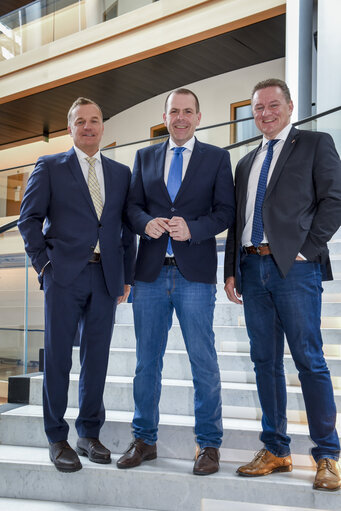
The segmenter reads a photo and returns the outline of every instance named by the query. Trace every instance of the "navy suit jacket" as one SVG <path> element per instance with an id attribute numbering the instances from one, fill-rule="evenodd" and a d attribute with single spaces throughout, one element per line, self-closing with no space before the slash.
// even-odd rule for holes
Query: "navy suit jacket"
<path id="1" fill-rule="evenodd" d="M 174 216 L 184 217 L 191 234 L 191 241 L 172 241 L 173 251 L 180 271 L 187 280 L 206 283 L 216 283 L 217 256 L 215 236 L 233 224 L 234 216 L 234 190 L 229 155 L 227 151 L 214 146 L 202 143 L 196 140 L 186 173 L 173 204 L 170 198 L 164 180 L 164 172 L 165 158 L 168 141 L 139 150 L 136 155 L 128 202 L 128 216 L 132 229 L 141 236 L 136 266 L 135 280 L 151 282 L 157 278 L 163 265 L 168 243 L 168 234 L 164 234 L 158 239 L 152 239 L 145 235 L 146 224 L 155 217 L 170 218 Z"/>
<path id="2" fill-rule="evenodd" d="M 327 243 L 340 226 L 341 222 L 341 163 L 331 136 L 325 133 L 300 130 L 292 128 L 285 142 L 268 185 L 263 205 L 263 217 L 264 229 L 267 235 L 273 256 L 283 277 L 285 277 L 293 264 L 298 253 L 302 253 L 307 260 L 321 263 L 323 280 L 331 280 L 332 276 Z M 241 159 L 237 164 L 235 178 L 237 207 L 235 228 L 229 231 L 226 245 L 225 262 L 225 279 L 230 276 L 236 276 L 236 289 L 241 293 L 240 270 L 241 239 L 245 224 L 245 214 L 249 174 L 255 157 L 259 148 L 256 148 Z"/>
<path id="3" fill-rule="evenodd" d="M 92 200 L 75 152 L 73 148 L 67 152 L 39 158 L 27 186 L 22 203 L 18 226 L 25 243 L 25 248 L 38 274 L 47 262 L 51 262 L 53 279 L 62 286 L 67 286 L 75 280 L 87 263 L 99 238 L 102 265 L 109 294 L 114 298 L 123 294 L 123 284 L 132 283 L 135 257 L 135 237 L 123 223 L 123 218 L 131 176 L 129 168 L 101 155 L 105 187 L 105 203 L 100 220 L 98 220 Z"/>

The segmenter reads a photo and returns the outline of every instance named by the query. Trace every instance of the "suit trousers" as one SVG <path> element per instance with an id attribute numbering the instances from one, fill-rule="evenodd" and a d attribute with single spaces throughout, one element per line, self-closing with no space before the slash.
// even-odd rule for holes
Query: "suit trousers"
<path id="1" fill-rule="evenodd" d="M 161 374 L 169 330 L 172 324 L 172 316 L 175 309 L 180 325 L 190 362 L 192 371 L 194 390 L 195 436 L 200 447 L 220 447 L 223 433 L 222 421 L 221 386 L 213 329 L 213 318 L 216 290 L 216 285 L 186 281 L 176 266 L 163 266 L 158 278 L 153 282 L 135 281 L 133 297 L 133 306 L 137 347 L 137 364 L 134 382 L 135 411 L 133 421 L 133 430 L 136 438 L 142 438 L 147 444 L 154 444 L 157 439 L 159 416 L 159 403 L 161 391 Z M 190 414 L 192 410 L 179 410 L 173 413 Z M 182 392 L 180 386 L 177 391 Z"/>
<path id="2" fill-rule="evenodd" d="M 100 429 L 104 422 L 105 416 L 103 401 L 103 394 L 107 368 L 109 351 L 114 322 L 116 303 L 107 291 L 101 263 L 88 263 L 76 280 L 69 286 L 61 286 L 53 280 L 51 264 L 47 265 L 43 279 L 43 287 L 45 295 L 45 336 L 43 402 L 45 431 L 50 443 L 67 440 L 69 427 L 64 418 L 68 400 L 69 376 L 71 368 L 73 343 L 78 327 L 80 335 L 80 357 L 81 369 L 79 381 L 79 412 L 76 422 L 77 436 L 98 438 Z"/>
<path id="3" fill-rule="evenodd" d="M 267 449 L 276 456 L 287 456 L 290 452 L 286 413 L 287 398 L 283 359 L 284 353 L 284 333 L 287 340 L 294 362 L 299 374 L 311 438 L 315 444 L 311 452 L 316 461 L 326 457 L 338 460 L 340 449 L 339 439 L 335 428 L 336 420 L 336 410 L 330 374 L 323 355 L 320 326 L 321 318 L 321 272 L 319 263 L 304 261 L 295 261 L 286 278 L 282 277 L 272 256 L 247 255 L 243 254 L 241 262 L 241 273 L 245 316 L 251 349 L 251 358 L 254 364 L 258 392 L 263 414 L 261 439 Z"/>

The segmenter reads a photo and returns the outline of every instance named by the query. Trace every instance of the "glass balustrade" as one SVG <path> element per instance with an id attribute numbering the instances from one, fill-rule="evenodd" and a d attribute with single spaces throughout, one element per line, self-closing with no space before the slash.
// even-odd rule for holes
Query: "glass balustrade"
<path id="1" fill-rule="evenodd" d="M 39 348 L 43 347 L 43 332 L 44 328 L 43 305 L 43 294 L 40 290 L 36 274 L 24 252 L 24 246 L 20 235 L 16 227 L 1 233 L 2 226 L 18 219 L 20 204 L 29 175 L 35 166 L 32 164 L 18 168 L 0 171 L 0 357 L 0 401 L 1 399 L 1 383 L 7 380 L 8 376 L 28 372 L 32 372 L 38 370 Z M 230 153 L 233 170 L 239 159 L 259 144 L 260 139 L 247 141 L 229 146 L 230 128 L 230 122 L 222 125 L 198 129 L 196 133 L 197 138 L 201 141 L 227 148 Z M 341 151 L 341 107 L 336 111 L 300 124 L 297 128 L 329 132 L 333 136 L 339 155 Z M 106 156 L 126 164 L 132 169 L 137 150 L 160 141 L 160 139 L 150 139 L 102 150 Z M 225 233 L 218 237 L 218 247 L 224 245 Z"/>
<path id="2" fill-rule="evenodd" d="M 158 0 L 37 0 L 0 18 L 0 61 L 9 59 L 57 40 L 139 8 Z"/>

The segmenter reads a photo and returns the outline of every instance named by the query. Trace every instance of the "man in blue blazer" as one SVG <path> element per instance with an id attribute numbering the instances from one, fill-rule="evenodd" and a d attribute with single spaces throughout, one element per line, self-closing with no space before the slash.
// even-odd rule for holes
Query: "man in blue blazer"
<path id="1" fill-rule="evenodd" d="M 79 381 L 79 413 L 75 423 L 78 434 L 77 452 L 96 463 L 111 463 L 110 451 L 99 442 L 99 434 L 105 418 L 103 395 L 111 337 L 113 328 L 116 305 L 127 297 L 132 281 L 135 256 L 135 237 L 123 223 L 123 219 L 131 175 L 129 168 L 101 155 L 99 147 L 104 128 L 101 110 L 97 104 L 87 98 L 78 98 L 71 107 L 68 114 L 68 130 L 74 142 L 74 147 L 67 152 L 39 158 L 28 183 L 22 203 L 18 226 L 25 243 L 25 248 L 31 260 L 45 294 L 45 336 L 43 402 L 45 431 L 49 442 L 50 458 L 60 472 L 71 472 L 79 470 L 82 466 L 77 454 L 67 442 L 69 426 L 63 418 L 66 410 L 73 342 L 78 328 L 80 332 L 80 349 L 81 371 Z"/>
<path id="2" fill-rule="evenodd" d="M 174 308 L 179 320 L 192 369 L 194 387 L 195 433 L 199 450 L 193 472 L 202 475 L 210 474 L 219 470 L 219 448 L 222 436 L 221 387 L 212 326 L 215 300 L 217 259 L 215 236 L 232 225 L 234 218 L 234 194 L 229 155 L 226 151 L 214 146 L 198 142 L 193 134 L 201 119 L 198 100 L 194 93 L 186 89 L 179 89 L 169 94 L 165 105 L 164 122 L 170 134 L 169 140 L 162 144 L 153 145 L 137 152 L 128 203 L 128 217 L 134 231 L 141 236 L 136 266 L 133 304 L 137 349 L 137 363 L 134 385 L 135 413 L 133 420 L 134 441 L 117 463 L 119 468 L 132 468 L 144 461 L 156 458 L 156 444 L 158 427 L 162 364 Z"/>
<path id="3" fill-rule="evenodd" d="M 339 438 L 335 428 L 336 411 L 330 374 L 323 355 L 320 327 L 322 280 L 332 279 L 327 243 L 341 224 L 341 164 L 332 139 L 328 134 L 294 129 L 290 123 L 293 105 L 287 85 L 279 79 L 270 79 L 256 84 L 252 94 L 252 109 L 256 125 L 263 134 L 263 140 L 260 146 L 242 158 L 237 165 L 235 177 L 237 208 L 235 229 L 229 231 L 226 247 L 225 265 L 226 293 L 230 300 L 240 305 L 242 293 L 247 330 L 250 338 L 251 358 L 254 363 L 258 393 L 263 414 L 261 439 L 265 446 L 249 464 L 239 467 L 238 473 L 243 476 L 261 476 L 277 471 L 287 472 L 292 470 L 286 414 L 286 386 L 283 361 L 285 335 L 299 374 L 311 438 L 315 444 L 312 454 L 317 464 L 317 472 L 313 488 L 320 490 L 338 490 L 341 486 L 341 479 L 338 461 L 340 450 Z"/>

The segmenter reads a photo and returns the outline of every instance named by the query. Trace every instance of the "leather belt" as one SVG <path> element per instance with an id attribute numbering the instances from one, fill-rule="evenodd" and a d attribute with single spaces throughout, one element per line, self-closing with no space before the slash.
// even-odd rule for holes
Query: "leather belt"
<path id="1" fill-rule="evenodd" d="M 92 263 L 99 263 L 101 259 L 101 257 L 100 253 L 96 252 L 95 251 L 89 259 L 89 262 Z"/>
<path id="2" fill-rule="evenodd" d="M 177 266 L 177 264 L 175 258 L 176 257 L 165 257 L 164 263 L 163 264 L 167 266 Z"/>
<path id="3" fill-rule="evenodd" d="M 269 246 L 269 244 L 262 244 L 257 247 L 253 246 L 244 246 L 243 249 L 246 254 L 257 254 L 261 256 L 269 255 L 271 254 L 271 250 Z"/>

